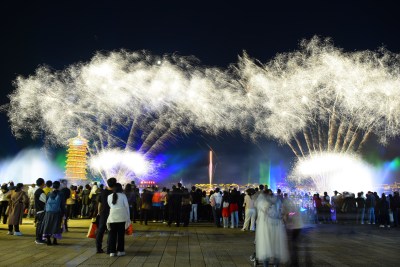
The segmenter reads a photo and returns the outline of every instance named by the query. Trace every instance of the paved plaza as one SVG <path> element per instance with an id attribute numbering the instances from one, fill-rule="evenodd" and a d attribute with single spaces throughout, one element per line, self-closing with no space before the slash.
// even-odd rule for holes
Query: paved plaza
<path id="1" fill-rule="evenodd" d="M 34 227 L 32 221 L 24 219 L 21 230 L 24 235 L 20 237 L 7 235 L 7 225 L 0 225 L 0 266 L 167 266 L 252 266 L 249 257 L 254 252 L 254 233 L 231 229 L 215 228 L 212 224 L 206 223 L 193 224 L 188 227 L 168 227 L 164 224 L 158 223 L 149 223 L 149 227 L 135 223 L 135 236 L 126 238 L 126 256 L 110 258 L 107 254 L 96 254 L 94 240 L 86 238 L 90 220 L 70 220 L 70 232 L 64 234 L 59 246 L 35 245 L 34 240 Z M 351 227 L 347 225 L 315 225 L 306 231 L 299 250 L 301 266 L 400 266 L 400 251 L 399 247 L 400 229 L 382 229 L 375 226 L 366 225 Z"/>

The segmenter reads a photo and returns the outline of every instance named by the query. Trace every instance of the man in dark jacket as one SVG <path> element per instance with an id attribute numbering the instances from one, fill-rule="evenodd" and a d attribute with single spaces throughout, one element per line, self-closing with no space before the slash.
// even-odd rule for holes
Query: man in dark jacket
<path id="1" fill-rule="evenodd" d="M 176 226 L 178 227 L 180 226 L 181 212 L 182 192 L 181 190 L 174 185 L 173 184 L 172 190 L 169 194 L 168 197 L 169 213 L 169 217 L 168 226 L 171 226 L 173 220 L 176 222 Z"/>
<path id="2" fill-rule="evenodd" d="M 192 189 L 190 193 L 192 200 L 190 215 L 190 221 L 193 222 L 197 222 L 198 220 L 198 211 L 199 207 L 201 204 L 201 200 L 202 196 L 201 193 L 201 189 L 200 191 L 194 186 L 192 186 Z"/>
<path id="3" fill-rule="evenodd" d="M 102 248 L 102 244 L 104 233 L 105 233 L 107 220 L 110 212 L 110 208 L 107 201 L 109 195 L 113 193 L 113 188 L 116 184 L 117 182 L 116 178 L 109 178 L 107 181 L 108 186 L 105 190 L 101 191 L 98 206 L 98 217 L 99 215 L 98 230 L 96 236 L 96 243 L 97 253 L 104 253 L 104 250 Z M 110 254 L 110 251 L 107 251 L 107 254 Z M 107 245 L 108 243 L 109 239 L 108 241 L 107 239 Z M 106 247 L 109 248 L 109 246 Z"/>
<path id="4" fill-rule="evenodd" d="M 363 223 L 364 225 L 364 221 L 365 207 L 366 201 L 362 195 L 362 192 L 359 192 L 357 195 L 356 201 L 357 207 L 357 216 L 356 221 L 357 225 L 360 221 L 362 225 Z"/>
<path id="5" fill-rule="evenodd" d="M 44 218 L 45 213 L 46 195 L 43 189 L 45 185 L 45 182 L 43 178 L 39 178 L 36 180 L 36 184 L 38 187 L 34 194 L 34 202 L 36 214 L 36 238 L 35 243 L 38 244 L 43 244 L 47 243 L 43 240 L 42 223 Z"/>

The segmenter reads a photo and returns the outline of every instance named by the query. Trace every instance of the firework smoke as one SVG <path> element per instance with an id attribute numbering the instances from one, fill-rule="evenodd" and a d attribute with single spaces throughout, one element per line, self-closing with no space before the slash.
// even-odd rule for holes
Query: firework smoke
<path id="1" fill-rule="evenodd" d="M 159 57 L 143 52 L 120 51 L 97 55 L 89 62 L 75 64 L 62 71 L 54 71 L 46 67 L 40 67 L 31 77 L 18 77 L 15 83 L 16 90 L 10 95 L 9 116 L 13 133 L 18 137 L 28 132 L 34 137 L 44 137 L 46 143 L 64 145 L 68 139 L 76 135 L 76 129 L 81 127 L 83 136 L 90 141 L 90 152 L 92 156 L 109 149 L 121 148 L 127 151 L 137 151 L 150 158 L 159 153 L 166 141 L 189 133 L 195 128 L 211 134 L 235 130 L 254 139 L 268 137 L 289 145 L 296 156 L 301 157 L 322 152 L 345 153 L 360 151 L 370 135 L 375 134 L 383 144 L 399 134 L 400 102 L 400 56 L 383 49 L 376 51 L 345 52 L 333 46 L 329 40 L 315 37 L 311 40 L 302 42 L 298 51 L 281 54 L 264 64 L 252 59 L 246 54 L 239 58 L 239 62 L 226 71 L 215 68 L 201 67 L 196 59 L 173 55 Z"/>
<path id="2" fill-rule="evenodd" d="M 400 77 L 399 72 L 400 60 L 399 56 L 382 49 L 377 52 L 366 51 L 347 53 L 333 46 L 329 40 L 322 40 L 316 37 L 309 41 L 303 41 L 299 51 L 278 55 L 268 63 L 262 64 L 249 58 L 246 54 L 241 58 L 236 68 L 236 74 L 244 91 L 247 91 L 247 103 L 249 115 L 254 121 L 251 132 L 253 137 L 264 136 L 269 136 L 289 145 L 297 157 L 303 157 L 309 154 L 325 151 L 334 152 L 344 152 L 359 151 L 372 132 L 377 135 L 382 144 L 386 144 L 387 140 L 399 134 L 399 100 Z"/>

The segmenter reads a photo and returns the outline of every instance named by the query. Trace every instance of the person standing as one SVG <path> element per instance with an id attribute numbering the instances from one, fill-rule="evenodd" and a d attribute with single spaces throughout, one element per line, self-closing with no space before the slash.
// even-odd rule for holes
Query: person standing
<path id="1" fill-rule="evenodd" d="M 166 217 L 167 219 L 166 213 L 167 197 L 167 188 L 165 187 L 163 187 L 161 194 L 160 192 L 161 198 L 161 219 L 163 223 L 166 223 Z"/>
<path id="2" fill-rule="evenodd" d="M 370 224 L 375 224 L 375 206 L 376 200 L 375 202 L 375 197 L 371 191 L 368 191 L 366 201 L 366 207 L 368 211 L 368 218 L 367 223 Z"/>
<path id="3" fill-rule="evenodd" d="M 102 248 L 102 244 L 104 235 L 107 225 L 106 226 L 107 221 L 110 211 L 110 207 L 108 204 L 108 196 L 112 194 L 113 192 L 113 188 L 116 184 L 117 183 L 116 178 L 112 177 L 107 180 L 107 185 L 108 185 L 105 190 L 101 191 L 99 199 L 98 208 L 98 213 L 99 219 L 98 228 L 96 236 L 96 245 L 97 253 L 104 253 L 104 250 Z M 109 238 L 108 236 L 107 245 L 107 249 L 109 249 Z M 110 251 L 107 251 L 107 254 L 110 254 Z"/>
<path id="4" fill-rule="evenodd" d="M 176 222 L 176 226 L 178 227 L 180 226 L 181 214 L 182 193 L 181 189 L 176 187 L 174 184 L 172 187 L 172 191 L 170 192 L 168 196 L 169 216 L 168 226 L 171 226 L 173 220 Z"/>
<path id="5" fill-rule="evenodd" d="M 22 219 L 24 212 L 25 208 L 29 208 L 29 199 L 26 193 L 22 190 L 23 186 L 23 184 L 22 183 L 18 183 L 15 188 L 14 192 L 12 192 L 10 196 L 9 194 L 10 200 L 9 206 L 8 228 L 8 234 L 10 235 L 14 234 L 16 236 L 22 236 L 22 234 L 19 229 L 19 224 L 22 224 Z M 14 228 L 14 232 L 13 234 L 13 230 Z"/>
<path id="6" fill-rule="evenodd" d="M 289 261 L 289 255 L 286 230 L 283 222 L 282 203 L 279 197 L 273 196 L 272 191 L 268 189 L 267 193 L 260 193 L 255 202 L 255 207 L 257 208 L 256 249 L 256 256 L 258 260 L 263 261 L 264 267 L 269 266 L 269 262 L 273 257 L 275 265 Z"/>
<path id="7" fill-rule="evenodd" d="M 300 208 L 296 204 L 295 200 L 288 197 L 286 193 L 285 193 L 282 204 L 283 217 L 286 226 L 288 238 L 288 243 L 290 258 L 290 266 L 299 266 L 299 253 L 300 243 L 302 239 L 301 236 L 302 229 L 304 228 L 304 224 L 302 218 Z M 307 264 L 305 266 L 310 266 L 311 260 L 306 250 L 306 255 L 305 259 Z"/>
<path id="8" fill-rule="evenodd" d="M 238 228 L 239 222 L 238 209 L 239 211 L 238 207 L 240 195 L 236 188 L 233 188 L 229 194 L 229 211 L 231 218 L 231 228 Z"/>
<path id="9" fill-rule="evenodd" d="M 68 187 L 67 180 L 60 180 L 60 192 L 62 195 L 63 204 L 62 202 L 63 208 L 62 221 L 63 227 L 67 233 L 69 231 L 68 226 L 67 214 L 66 201 L 70 196 L 71 191 L 70 190 Z"/>
<path id="10" fill-rule="evenodd" d="M 131 223 L 129 212 L 129 205 L 128 200 L 126 196 L 123 192 L 122 185 L 117 182 L 113 188 L 113 194 L 108 195 L 107 202 L 110 208 L 110 212 L 107 221 L 107 227 L 109 231 L 109 239 L 107 251 L 109 251 L 110 257 L 119 256 L 125 256 L 124 244 L 125 234 L 125 229 L 127 229 Z"/>
<path id="11" fill-rule="evenodd" d="M 89 213 L 89 209 L 90 201 L 89 197 L 90 191 L 91 189 L 89 184 L 86 184 L 84 189 L 83 189 L 81 193 L 81 197 L 82 207 L 80 216 L 81 218 L 85 218 L 88 217 Z"/>
<path id="12" fill-rule="evenodd" d="M 136 220 L 139 219 L 139 209 L 141 201 L 140 197 L 140 193 L 139 188 L 138 188 L 134 186 L 133 190 L 134 194 L 133 210 L 133 214 L 130 216 L 133 218 L 133 222 L 136 223 Z"/>
<path id="13" fill-rule="evenodd" d="M 65 211 L 65 200 L 63 199 L 63 195 L 60 191 L 60 181 L 54 181 L 52 185 L 54 190 L 48 194 L 47 199 L 45 206 L 45 214 L 43 220 L 43 234 L 47 240 L 47 245 L 58 245 L 57 239 L 61 239 L 62 229 L 62 218 Z M 51 237 L 53 237 L 53 244 L 51 241 Z"/>
<path id="14" fill-rule="evenodd" d="M 254 189 L 250 188 L 246 190 L 246 195 L 244 199 L 244 203 L 243 205 L 245 208 L 245 219 L 242 231 L 247 231 L 250 224 L 250 231 L 255 231 L 255 220 L 256 214 L 254 206 L 254 201 L 253 197 L 255 192 Z"/>
<path id="15" fill-rule="evenodd" d="M 129 183 L 125 185 L 124 194 L 126 195 L 128 202 L 129 206 L 129 210 L 130 216 L 131 221 L 133 221 L 133 207 L 136 200 L 135 198 L 135 194 L 133 188 L 132 190 L 132 185 L 133 184 Z"/>
<path id="16" fill-rule="evenodd" d="M 36 229 L 36 236 L 35 243 L 38 244 L 46 244 L 43 240 L 43 225 L 42 225 L 45 214 L 46 195 L 43 189 L 45 186 L 45 182 L 43 178 L 38 178 L 36 181 L 37 189 L 34 194 L 35 213 Z"/>
<path id="17" fill-rule="evenodd" d="M 27 218 L 30 218 L 30 216 L 35 214 L 35 201 L 34 194 L 37 189 L 38 189 L 35 184 L 33 184 L 29 187 L 28 191 L 28 195 L 30 204 L 29 207 L 28 211 Z"/>
<path id="18" fill-rule="evenodd" d="M 183 189 L 182 198 L 182 216 L 183 226 L 186 227 L 189 225 L 190 215 L 192 200 L 191 196 L 187 188 L 185 188 Z"/>
<path id="19" fill-rule="evenodd" d="M 215 188 L 215 193 L 211 195 L 210 200 L 210 206 L 211 204 L 214 220 L 214 221 L 217 227 L 222 227 L 221 224 L 221 214 L 222 200 L 222 196 L 219 188 Z"/>
<path id="20" fill-rule="evenodd" d="M 154 187 L 153 189 L 152 200 L 153 219 L 153 222 L 157 222 L 160 220 L 161 214 L 161 194 L 158 189 L 159 188 Z"/>
<path id="21" fill-rule="evenodd" d="M 380 201 L 378 206 L 377 207 L 379 211 L 379 217 L 380 227 L 382 228 L 386 227 L 390 228 L 389 213 L 389 211 L 390 207 L 389 202 L 385 194 L 386 193 L 382 193 Z"/>
<path id="22" fill-rule="evenodd" d="M 332 218 L 333 223 L 337 223 L 337 218 L 338 214 L 337 213 L 339 205 L 339 200 L 338 191 L 335 190 L 334 192 L 334 196 L 331 197 L 331 199 L 330 203 L 333 211 Z"/>
<path id="23" fill-rule="evenodd" d="M 331 207 L 330 202 L 330 198 L 326 191 L 324 194 L 321 200 L 322 207 L 321 208 L 322 218 L 324 222 L 331 222 L 331 214 L 330 209 Z"/>
<path id="24" fill-rule="evenodd" d="M 359 224 L 364 224 L 365 205 L 366 202 L 364 198 L 363 197 L 361 192 L 357 193 L 356 203 L 357 205 L 357 213 L 356 224 L 361 223 Z"/>
<path id="25" fill-rule="evenodd" d="M 89 206 L 90 213 L 90 217 L 96 217 L 98 210 L 97 211 L 100 195 L 101 193 L 97 184 L 97 182 L 94 182 L 89 195 L 90 203 L 90 208 Z"/>
<path id="26" fill-rule="evenodd" d="M 224 191 L 222 197 L 222 208 L 221 215 L 222 213 L 223 226 L 224 228 L 228 228 L 229 227 L 229 223 L 230 209 L 229 210 L 230 204 L 230 196 L 228 192 L 229 191 Z"/>
<path id="27" fill-rule="evenodd" d="M 2 216 L 3 225 L 7 223 L 7 217 L 6 211 L 9 204 L 9 200 L 8 196 L 11 192 L 9 190 L 6 183 L 1 186 L 0 197 L 0 216 Z"/>
<path id="28" fill-rule="evenodd" d="M 153 196 L 150 190 L 151 189 L 143 189 L 143 191 L 141 197 L 141 203 L 140 220 L 140 224 L 142 224 L 144 219 L 145 225 L 148 225 L 149 214 L 152 207 L 152 196 Z"/>
<path id="29" fill-rule="evenodd" d="M 199 206 L 201 203 L 201 196 L 198 191 L 197 191 L 195 186 L 192 186 L 190 194 L 192 199 L 191 209 L 190 214 L 190 221 L 193 222 L 197 222 L 198 220 L 198 212 Z"/>

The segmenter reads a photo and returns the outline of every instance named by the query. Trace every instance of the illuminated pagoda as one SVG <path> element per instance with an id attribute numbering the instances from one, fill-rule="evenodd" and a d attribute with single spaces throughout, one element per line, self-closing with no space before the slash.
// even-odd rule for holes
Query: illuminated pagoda
<path id="1" fill-rule="evenodd" d="M 66 178 L 70 181 L 87 180 L 86 173 L 87 161 L 88 141 L 81 136 L 78 130 L 78 136 L 68 140 L 68 145 L 66 165 Z"/>

